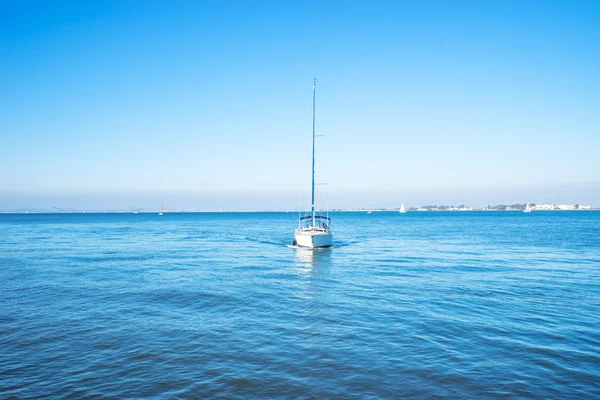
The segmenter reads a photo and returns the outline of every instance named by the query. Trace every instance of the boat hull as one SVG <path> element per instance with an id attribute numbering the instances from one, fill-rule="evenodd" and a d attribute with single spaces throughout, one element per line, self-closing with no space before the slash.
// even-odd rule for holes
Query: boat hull
<path id="1" fill-rule="evenodd" d="M 333 235 L 331 232 L 320 232 L 304 231 L 300 232 L 296 231 L 294 238 L 294 241 L 297 246 L 307 248 L 311 248 L 330 247 L 332 243 L 332 239 Z"/>

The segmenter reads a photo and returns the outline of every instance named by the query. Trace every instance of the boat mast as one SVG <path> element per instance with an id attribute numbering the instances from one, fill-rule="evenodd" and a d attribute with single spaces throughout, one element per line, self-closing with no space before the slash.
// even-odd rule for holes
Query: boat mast
<path id="1" fill-rule="evenodd" d="M 314 168 L 315 164 L 315 99 L 316 81 L 316 77 L 313 82 L 313 113 L 312 136 L 312 184 L 311 207 L 312 223 L 313 229 L 315 226 L 315 182 L 314 178 L 315 174 Z"/>

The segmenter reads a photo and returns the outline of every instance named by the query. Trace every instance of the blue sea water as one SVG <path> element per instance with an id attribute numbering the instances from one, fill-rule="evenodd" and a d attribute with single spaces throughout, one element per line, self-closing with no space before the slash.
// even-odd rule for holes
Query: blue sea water
<path id="1" fill-rule="evenodd" d="M 0 398 L 98 397 L 131 398 L 401 398 L 600 398 L 600 212 L 522 212 L 333 213 L 335 248 L 313 251 L 289 248 L 298 215 L 291 213 L 88 214 L 0 215 Z"/>

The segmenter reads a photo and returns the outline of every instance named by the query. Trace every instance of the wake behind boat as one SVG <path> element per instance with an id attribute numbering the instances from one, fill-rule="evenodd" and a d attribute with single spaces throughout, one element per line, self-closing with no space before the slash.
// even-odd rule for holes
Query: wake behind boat
<path id="1" fill-rule="evenodd" d="M 331 219 L 327 216 L 319 215 L 315 208 L 315 118 L 315 102 L 316 78 L 313 83 L 313 118 L 312 141 L 312 166 L 311 207 L 310 214 L 303 217 L 299 218 L 299 225 L 294 234 L 294 245 L 301 247 L 310 248 L 329 247 L 332 243 L 333 232 L 331 230 Z"/>

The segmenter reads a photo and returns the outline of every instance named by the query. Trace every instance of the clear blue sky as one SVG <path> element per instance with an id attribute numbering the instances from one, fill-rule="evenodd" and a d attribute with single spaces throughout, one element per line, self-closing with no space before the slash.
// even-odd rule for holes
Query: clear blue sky
<path id="1" fill-rule="evenodd" d="M 317 77 L 317 132 L 327 136 L 318 140 L 317 181 L 328 181 L 330 207 L 418 205 L 428 203 L 574 202 L 600 204 L 600 1 L 394 2 L 118 2 L 0 2 L 0 209 L 59 206 L 92 208 L 166 205 L 171 207 L 244 209 L 248 208 L 297 207 L 299 191 L 305 206 L 310 183 L 311 81 Z"/>

